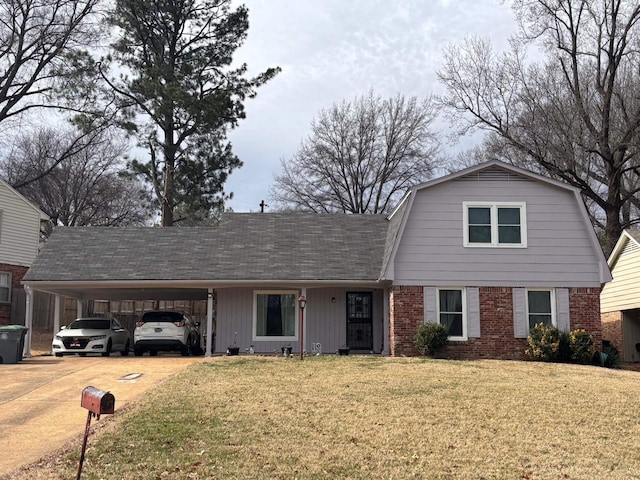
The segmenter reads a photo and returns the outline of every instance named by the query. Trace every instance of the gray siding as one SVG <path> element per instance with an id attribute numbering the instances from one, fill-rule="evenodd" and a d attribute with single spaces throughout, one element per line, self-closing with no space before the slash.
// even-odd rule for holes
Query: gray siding
<path id="1" fill-rule="evenodd" d="M 4 183 L 0 181 L 0 263 L 25 266 L 30 266 L 36 257 L 38 252 L 40 221 L 40 213 L 22 197 L 18 195 Z"/>
<path id="2" fill-rule="evenodd" d="M 579 207 L 572 192 L 526 178 L 503 180 L 498 176 L 485 178 L 472 182 L 464 177 L 418 191 L 405 225 L 394 263 L 395 283 L 405 285 L 474 286 L 569 287 L 586 287 L 601 286 L 598 259 L 593 250 L 588 231 Z M 526 202 L 527 248 L 464 248 L 463 243 L 463 202 Z"/>
<path id="3" fill-rule="evenodd" d="M 605 285 L 601 294 L 601 310 L 603 313 L 608 312 L 640 308 L 640 249 L 635 242 L 629 241 L 618 258 L 612 269 L 613 280 Z"/>
<path id="4" fill-rule="evenodd" d="M 373 344 L 375 353 L 381 353 L 383 337 L 383 290 L 332 288 L 316 288 L 305 291 L 308 302 L 305 311 L 305 331 L 304 340 L 306 350 L 311 353 L 313 343 L 321 343 L 323 353 L 335 353 L 346 341 L 346 293 L 356 291 L 373 291 Z M 253 343 L 256 353 L 269 353 L 280 352 L 286 341 L 256 342 L 252 341 L 253 314 L 253 288 L 225 288 L 216 290 L 217 305 L 216 310 L 216 342 L 214 352 L 224 353 L 228 345 L 233 344 L 234 332 L 237 332 L 237 344 L 243 354 Z M 294 352 L 299 352 L 299 340 L 290 342 Z M 335 304 L 330 300 L 336 298 Z M 269 290 L 278 290 L 276 287 Z"/>

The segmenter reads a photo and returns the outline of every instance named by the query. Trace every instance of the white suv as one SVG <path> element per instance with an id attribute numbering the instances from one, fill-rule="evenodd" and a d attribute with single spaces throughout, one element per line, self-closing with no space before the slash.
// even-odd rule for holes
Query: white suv
<path id="1" fill-rule="evenodd" d="M 194 322 L 181 312 L 171 311 L 151 311 L 143 314 L 134 331 L 134 356 L 140 356 L 147 351 L 153 356 L 157 355 L 158 351 L 179 351 L 183 356 L 203 354 L 198 323 Z"/>

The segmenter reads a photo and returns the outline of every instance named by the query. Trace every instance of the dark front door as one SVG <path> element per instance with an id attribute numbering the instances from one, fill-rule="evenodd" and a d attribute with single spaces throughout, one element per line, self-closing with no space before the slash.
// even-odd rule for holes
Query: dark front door
<path id="1" fill-rule="evenodd" d="M 350 349 L 359 350 L 372 350 L 373 346 L 372 315 L 372 292 L 351 292 L 347 294 L 347 344 Z"/>

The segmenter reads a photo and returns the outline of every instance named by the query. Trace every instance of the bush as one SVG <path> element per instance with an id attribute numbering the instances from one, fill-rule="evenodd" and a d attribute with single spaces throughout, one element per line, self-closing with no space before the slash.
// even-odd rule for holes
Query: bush
<path id="1" fill-rule="evenodd" d="M 432 357 L 438 354 L 445 346 L 448 340 L 448 332 L 446 327 L 441 324 L 427 323 L 419 326 L 415 338 L 415 344 L 420 354 Z"/>
<path id="2" fill-rule="evenodd" d="M 570 334 L 567 332 L 560 332 L 559 342 L 559 347 L 557 361 L 565 363 L 571 362 L 571 356 L 572 352 L 571 349 Z"/>
<path id="3" fill-rule="evenodd" d="M 569 339 L 571 354 L 571 361 L 582 364 L 587 364 L 591 363 L 595 352 L 595 344 L 593 338 L 590 333 L 582 329 L 571 330 L 569 335 Z"/>
<path id="4" fill-rule="evenodd" d="M 594 355 L 594 364 L 607 368 L 612 368 L 617 369 L 621 368 L 622 359 L 617 349 L 614 347 L 609 346 L 604 348 L 602 352 L 596 352 Z"/>
<path id="5" fill-rule="evenodd" d="M 528 345 L 525 351 L 526 355 L 534 360 L 550 362 L 558 359 L 560 347 L 560 332 L 556 327 L 542 323 L 538 323 L 532 327 L 528 336 Z"/>

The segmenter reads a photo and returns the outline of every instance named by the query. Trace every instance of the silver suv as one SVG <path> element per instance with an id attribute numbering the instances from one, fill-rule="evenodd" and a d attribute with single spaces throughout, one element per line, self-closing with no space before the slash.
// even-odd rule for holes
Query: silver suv
<path id="1" fill-rule="evenodd" d="M 139 356 L 148 351 L 152 357 L 157 355 L 158 351 L 179 351 L 183 356 L 194 355 L 200 355 L 204 352 L 201 347 L 201 338 L 199 330 L 199 323 L 193 321 L 181 312 L 173 311 L 151 311 L 143 314 L 134 331 L 134 355 Z"/>

